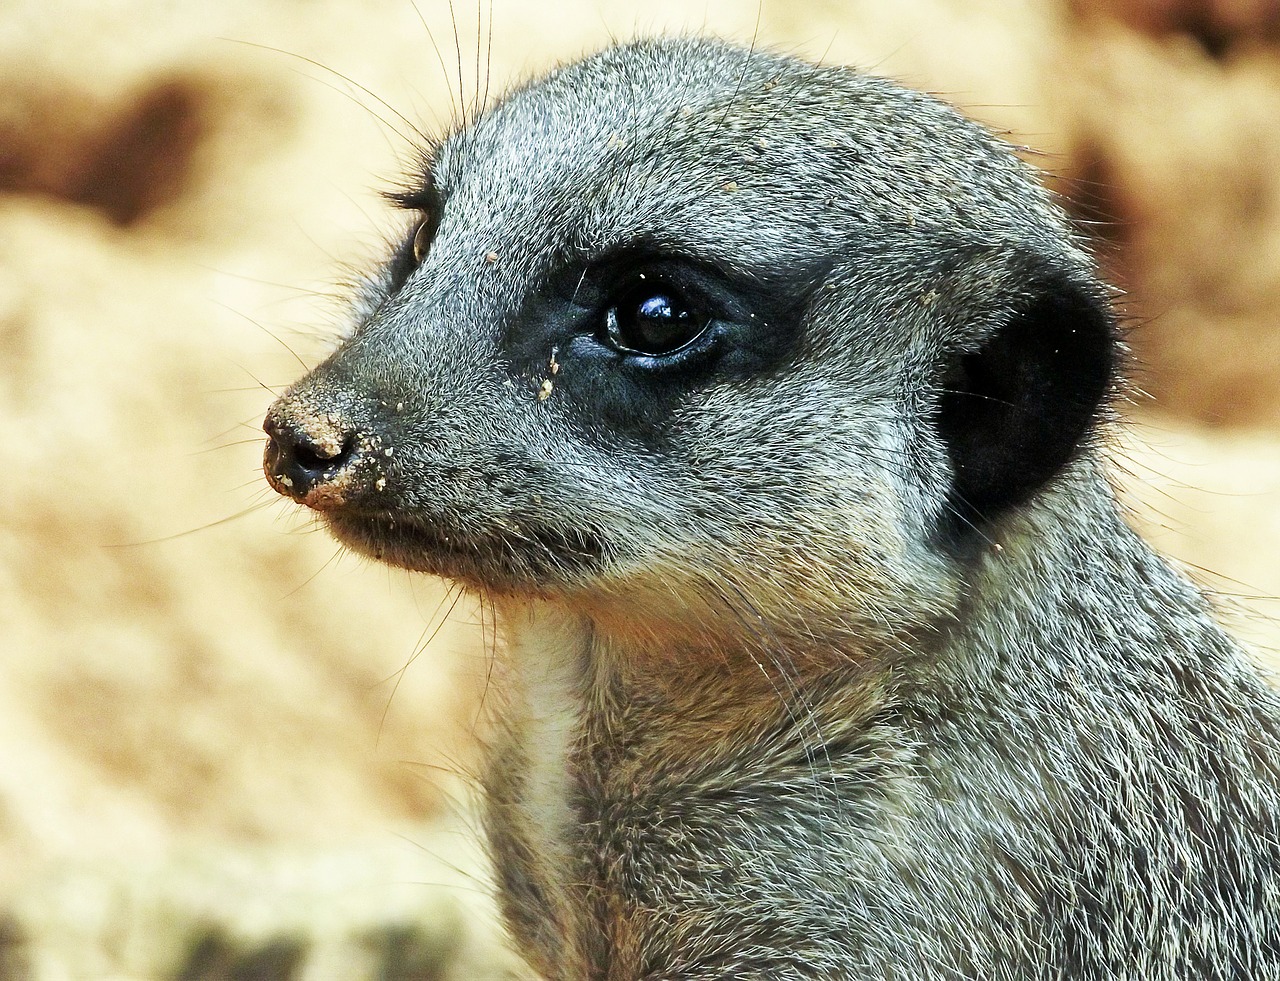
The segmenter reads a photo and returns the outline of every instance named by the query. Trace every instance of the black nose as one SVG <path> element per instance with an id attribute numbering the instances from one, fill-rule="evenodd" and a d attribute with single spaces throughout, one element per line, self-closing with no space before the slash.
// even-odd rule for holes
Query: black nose
<path id="1" fill-rule="evenodd" d="M 269 438 L 264 455 L 264 470 L 269 481 L 277 491 L 301 502 L 318 486 L 334 480 L 352 459 L 356 442 L 353 431 L 327 422 L 305 431 L 289 421 L 276 417 L 273 412 L 265 419 L 263 427 Z"/>

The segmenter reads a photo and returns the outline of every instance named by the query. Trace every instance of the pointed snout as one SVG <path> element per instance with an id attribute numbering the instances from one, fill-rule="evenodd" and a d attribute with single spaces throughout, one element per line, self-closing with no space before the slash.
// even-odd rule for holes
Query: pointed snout
<path id="1" fill-rule="evenodd" d="M 370 440 L 360 434 L 352 420 L 337 412 L 316 412 L 299 399 L 286 396 L 271 407 L 263 423 L 268 439 L 264 453 L 264 471 L 269 484 L 279 493 L 316 510 L 329 510 L 343 505 L 372 481 L 367 464 L 373 457 Z"/>

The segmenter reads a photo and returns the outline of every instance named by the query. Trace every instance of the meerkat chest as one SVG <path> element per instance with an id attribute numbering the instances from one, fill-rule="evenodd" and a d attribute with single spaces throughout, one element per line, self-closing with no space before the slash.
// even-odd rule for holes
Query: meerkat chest
<path id="1" fill-rule="evenodd" d="M 569 620 L 543 615 L 514 633 L 505 666 L 503 713 L 487 776 L 487 829 L 504 918 L 534 967 L 550 978 L 640 977 L 642 966 L 713 954 L 718 943 L 745 928 L 737 912 L 770 889 L 769 876 L 780 873 L 812 895 L 826 895 L 825 908 L 840 908 L 851 888 L 879 889 L 888 869 L 879 844 L 898 837 L 860 832 L 887 824 L 888 786 L 903 763 L 903 751 L 882 724 L 872 725 L 884 704 L 868 685 L 853 682 L 817 703 L 797 687 L 755 670 L 727 684 L 724 661 L 708 661 L 704 671 L 669 663 L 667 674 L 618 668 L 616 652 L 602 651 L 589 630 Z M 786 921 L 770 929 L 798 931 L 789 946 L 814 944 L 811 929 Z M 846 868 L 833 875 L 832 855 Z"/>

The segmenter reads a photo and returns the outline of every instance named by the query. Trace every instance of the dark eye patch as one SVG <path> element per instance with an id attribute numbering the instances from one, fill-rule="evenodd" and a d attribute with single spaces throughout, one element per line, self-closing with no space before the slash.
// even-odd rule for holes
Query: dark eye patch
<path id="1" fill-rule="evenodd" d="M 807 304 L 812 285 L 822 274 L 826 267 L 800 270 L 754 269 L 732 268 L 674 250 L 656 249 L 643 245 L 618 251 L 588 263 L 566 263 L 549 277 L 547 293 L 557 295 L 573 307 L 602 317 L 610 307 L 643 302 L 663 295 L 684 305 L 692 315 L 732 322 L 781 322 L 793 318 Z"/>
<path id="2" fill-rule="evenodd" d="M 658 446 L 673 435 L 667 423 L 677 407 L 706 387 L 727 380 L 750 381 L 787 363 L 798 345 L 805 308 L 815 284 L 804 276 L 795 277 L 787 291 L 749 275 L 669 252 L 629 251 L 587 264 L 567 262 L 560 265 L 507 321 L 499 344 L 514 386 L 579 428 L 584 439 Z"/>

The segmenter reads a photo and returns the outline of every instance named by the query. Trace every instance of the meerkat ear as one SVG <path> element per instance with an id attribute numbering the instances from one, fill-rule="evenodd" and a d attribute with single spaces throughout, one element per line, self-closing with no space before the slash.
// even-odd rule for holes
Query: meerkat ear
<path id="1" fill-rule="evenodd" d="M 937 424 L 953 465 L 952 507 L 969 523 L 985 521 L 1026 500 L 1067 463 L 1092 433 L 1100 408 L 1112 392 L 1118 352 L 1117 335 L 1111 309 L 1099 287 L 1082 285 L 1065 275 L 1017 260 L 1018 269 L 1005 269 L 1014 299 L 994 319 L 998 325 L 972 350 L 956 352 L 944 371 Z"/>

